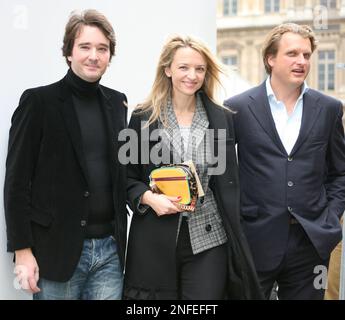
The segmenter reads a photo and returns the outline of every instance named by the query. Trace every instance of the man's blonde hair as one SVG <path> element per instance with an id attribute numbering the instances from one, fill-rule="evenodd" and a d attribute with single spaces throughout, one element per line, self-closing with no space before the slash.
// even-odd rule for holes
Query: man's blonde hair
<path id="1" fill-rule="evenodd" d="M 300 25 L 293 23 L 284 23 L 272 29 L 265 39 L 262 51 L 262 55 L 265 68 L 266 72 L 270 75 L 272 71 L 272 69 L 268 62 L 269 56 L 275 56 L 278 51 L 279 43 L 283 35 L 288 32 L 301 35 L 303 38 L 307 38 L 310 40 L 312 53 L 316 49 L 317 45 L 317 41 L 314 33 L 312 29 L 307 25 Z"/>

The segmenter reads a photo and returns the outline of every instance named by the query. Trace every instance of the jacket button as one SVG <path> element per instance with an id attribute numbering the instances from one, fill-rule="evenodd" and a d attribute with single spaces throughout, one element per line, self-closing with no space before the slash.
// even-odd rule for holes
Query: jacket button
<path id="1" fill-rule="evenodd" d="M 86 224 L 86 220 L 81 220 L 80 225 L 83 227 L 85 227 L 87 223 Z"/>
<path id="2" fill-rule="evenodd" d="M 293 210 L 289 205 L 287 208 L 289 212 L 292 212 Z"/>
<path id="3" fill-rule="evenodd" d="M 291 187 L 295 184 L 291 181 L 288 181 L 287 185 L 290 187 Z"/>
<path id="4" fill-rule="evenodd" d="M 206 231 L 209 232 L 211 231 L 212 227 L 210 224 L 207 224 L 205 228 Z"/>
<path id="5" fill-rule="evenodd" d="M 86 198 L 88 198 L 90 196 L 90 192 L 89 191 L 85 191 L 83 196 Z"/>
<path id="6" fill-rule="evenodd" d="M 289 156 L 287 159 L 289 162 L 293 161 L 293 158 Z"/>

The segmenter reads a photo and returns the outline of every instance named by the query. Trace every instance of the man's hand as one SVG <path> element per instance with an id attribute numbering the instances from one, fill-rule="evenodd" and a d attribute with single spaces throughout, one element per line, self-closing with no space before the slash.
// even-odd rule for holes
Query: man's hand
<path id="1" fill-rule="evenodd" d="M 28 292 L 35 293 L 39 292 L 41 290 L 37 287 L 37 283 L 39 279 L 39 270 L 37 262 L 30 248 L 18 250 L 15 251 L 16 260 L 15 258 L 15 273 L 17 277 L 18 283 L 20 284 L 21 288 L 27 290 Z"/>

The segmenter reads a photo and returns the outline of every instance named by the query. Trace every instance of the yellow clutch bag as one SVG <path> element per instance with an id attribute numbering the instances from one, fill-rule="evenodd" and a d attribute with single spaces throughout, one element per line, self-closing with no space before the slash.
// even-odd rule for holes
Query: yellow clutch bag
<path id="1" fill-rule="evenodd" d="M 194 212 L 196 204 L 198 197 L 198 189 L 197 178 L 192 170 L 189 165 L 185 164 L 180 164 L 176 165 L 171 165 L 163 166 L 159 168 L 153 170 L 150 175 L 150 186 L 152 191 L 156 193 L 160 193 L 164 194 L 168 196 L 181 197 L 181 199 L 178 203 L 178 205 L 182 210 L 187 211 Z"/>

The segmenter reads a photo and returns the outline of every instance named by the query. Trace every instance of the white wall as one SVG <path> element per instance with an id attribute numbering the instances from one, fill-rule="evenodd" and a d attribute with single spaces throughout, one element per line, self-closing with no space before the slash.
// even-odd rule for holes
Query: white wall
<path id="1" fill-rule="evenodd" d="M 123 1 L 107 0 L 48 0 L 0 0 L 0 20 L 1 40 L 0 60 L 1 66 L 0 89 L 0 184 L 1 188 L 0 207 L 0 299 L 30 299 L 31 296 L 13 288 L 14 277 L 13 273 L 12 254 L 6 252 L 6 239 L 2 191 L 5 171 L 5 162 L 10 118 L 24 89 L 54 82 L 63 77 L 66 71 L 67 67 L 61 54 L 62 40 L 65 26 L 70 12 L 75 9 L 83 9 L 94 8 L 104 13 L 113 24 L 117 38 L 117 52 L 109 69 L 103 78 L 102 83 L 126 93 L 131 107 L 140 101 L 146 96 L 152 83 L 156 64 L 164 40 L 170 33 L 179 33 L 192 34 L 201 38 L 215 50 L 216 44 L 216 0 L 127 0 Z"/>

